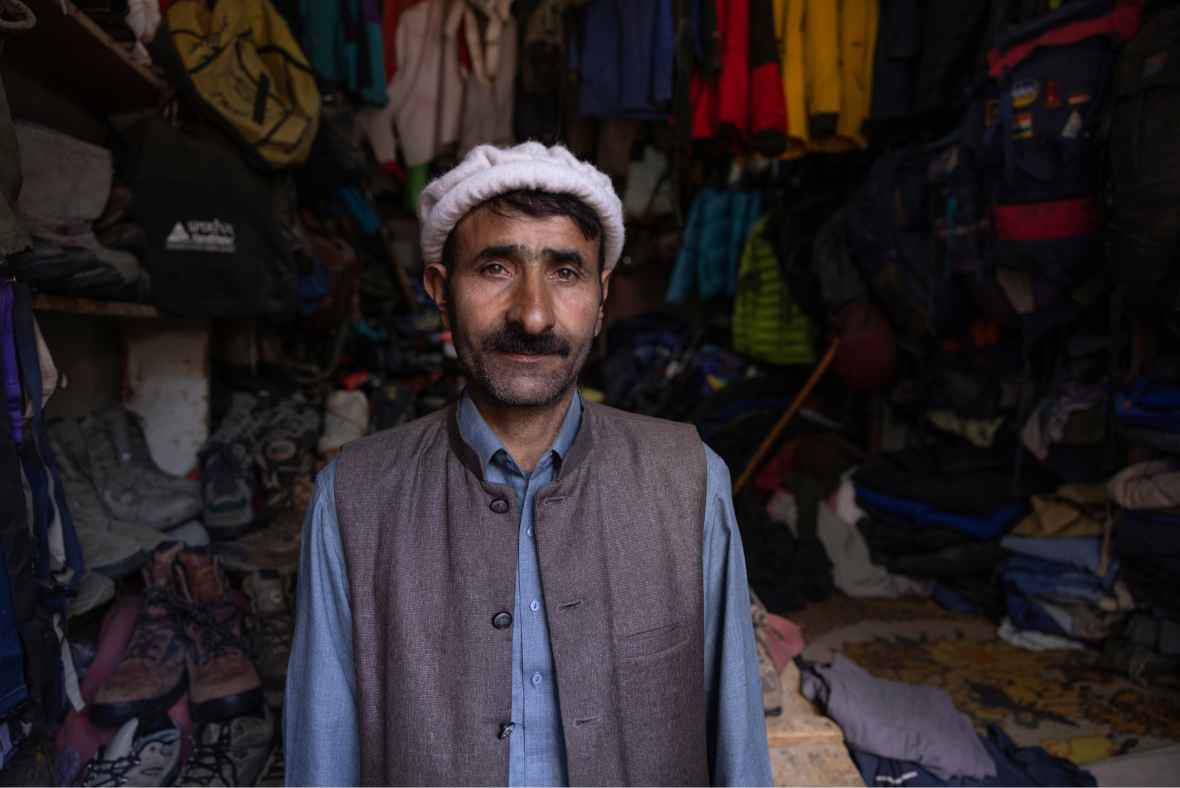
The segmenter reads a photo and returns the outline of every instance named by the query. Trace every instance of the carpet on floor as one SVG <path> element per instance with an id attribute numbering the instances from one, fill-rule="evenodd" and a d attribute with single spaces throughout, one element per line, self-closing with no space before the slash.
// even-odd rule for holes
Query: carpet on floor
<path id="1" fill-rule="evenodd" d="M 891 680 L 946 688 L 960 711 L 968 715 L 981 732 L 988 722 L 996 722 L 1021 746 L 1037 745 L 1081 765 L 1135 752 L 1142 752 L 1180 742 L 1180 691 L 1139 686 L 1098 666 L 1099 652 L 1088 650 L 1029 653 L 995 638 L 995 624 L 977 616 L 957 616 L 941 610 L 937 617 L 921 617 L 929 608 L 910 600 L 857 600 L 835 595 L 827 602 L 809 604 L 807 610 L 787 615 L 801 625 L 808 643 L 802 658 L 827 663 L 837 650 L 874 676 Z M 886 611 L 885 618 L 846 623 L 849 615 Z"/>

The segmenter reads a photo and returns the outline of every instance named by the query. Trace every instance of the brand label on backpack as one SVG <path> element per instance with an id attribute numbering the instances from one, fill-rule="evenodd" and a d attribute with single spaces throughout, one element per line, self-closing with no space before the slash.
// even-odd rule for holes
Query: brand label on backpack
<path id="1" fill-rule="evenodd" d="M 165 240 L 165 249 L 175 251 L 194 251 L 232 253 L 236 252 L 235 230 L 232 224 L 215 219 L 211 220 L 191 220 L 184 222 L 177 222 Z"/>
<path id="2" fill-rule="evenodd" d="M 1035 79 L 1024 79 L 1014 84 L 1011 90 L 1012 104 L 1013 108 L 1021 108 L 1031 105 L 1037 98 L 1039 94 L 1039 82 Z"/>

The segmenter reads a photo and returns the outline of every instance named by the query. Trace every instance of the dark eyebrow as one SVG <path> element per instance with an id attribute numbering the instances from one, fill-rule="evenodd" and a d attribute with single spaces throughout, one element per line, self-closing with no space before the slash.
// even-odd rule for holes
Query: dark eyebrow
<path id="1" fill-rule="evenodd" d="M 473 260 L 473 264 L 478 265 L 492 259 L 499 258 L 520 256 L 524 250 L 520 245 L 499 245 L 486 247 L 477 254 Z"/>
<path id="2" fill-rule="evenodd" d="M 584 271 L 586 267 L 584 259 L 580 253 L 575 250 L 564 250 L 545 248 L 542 252 L 542 256 L 546 259 L 560 264 L 572 266 Z"/>

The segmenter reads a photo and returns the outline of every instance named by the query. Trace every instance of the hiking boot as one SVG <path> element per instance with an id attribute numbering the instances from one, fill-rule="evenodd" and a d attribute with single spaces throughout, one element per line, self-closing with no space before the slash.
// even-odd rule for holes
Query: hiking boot
<path id="1" fill-rule="evenodd" d="M 278 710 L 282 707 L 294 629 L 294 612 L 288 592 L 289 580 L 273 569 L 259 569 L 247 577 L 243 584 L 247 602 L 247 614 L 250 627 L 252 651 L 257 658 L 267 704 L 270 708 Z"/>
<path id="2" fill-rule="evenodd" d="M 0 786 L 57 786 L 61 784 L 58 775 L 59 753 L 54 743 L 38 730 L 34 729 L 17 745 L 16 751 L 0 769 Z M 19 725 L 15 724 L 11 727 L 19 729 Z"/>
<path id="3" fill-rule="evenodd" d="M 81 429 L 86 441 L 91 477 L 102 502 L 111 516 L 135 524 L 159 530 L 170 528 L 194 517 L 199 511 L 200 505 L 192 496 L 161 488 L 146 482 L 124 467 L 116 447 L 103 421 L 89 414 L 81 422 Z"/>
<path id="4" fill-rule="evenodd" d="M 187 654 L 187 664 L 190 688 L 189 703 L 193 720 L 200 722 L 222 720 L 249 712 L 264 704 L 264 695 L 259 677 L 247 655 L 248 646 L 242 635 L 239 612 L 226 576 L 216 556 L 206 548 L 192 548 L 179 554 L 176 574 L 179 587 L 187 601 L 185 631 L 191 642 Z"/>
<path id="5" fill-rule="evenodd" d="M 82 550 L 86 568 L 117 579 L 127 576 L 139 568 L 146 558 L 144 550 L 133 538 L 113 532 L 111 520 L 93 487 L 87 468 L 88 463 L 84 436 L 74 419 L 64 419 L 48 427 L 49 438 L 56 457 L 63 491 Z"/>
<path id="6" fill-rule="evenodd" d="M 202 452 L 203 469 L 204 509 L 202 520 L 212 539 L 232 539 L 256 529 L 253 507 L 254 487 L 254 456 L 258 443 L 260 428 L 257 397 L 246 393 L 234 391 L 230 409 Z"/>
<path id="7" fill-rule="evenodd" d="M 206 722 L 195 731 L 196 748 L 185 765 L 176 786 L 252 786 L 264 770 L 275 738 L 274 719 L 269 709 L 263 709 L 228 720 Z"/>
<path id="8" fill-rule="evenodd" d="M 263 769 L 255 783 L 256 788 L 273 788 L 286 786 L 285 773 L 285 758 L 283 744 L 280 737 L 276 739 Z"/>
<path id="9" fill-rule="evenodd" d="M 80 785 L 88 788 L 102 786 L 170 786 L 180 772 L 181 731 L 169 717 L 163 717 L 162 726 L 153 731 L 146 730 L 136 737 L 141 720 L 134 718 L 125 723 L 109 746 L 100 746 L 94 758 L 86 764 L 83 780 Z"/>
<path id="10" fill-rule="evenodd" d="M 131 474 L 154 487 L 190 496 L 199 502 L 201 493 L 201 483 L 197 481 L 171 475 L 160 469 L 152 459 L 139 415 L 118 405 L 111 405 L 95 413 L 96 418 L 100 419 L 106 426 L 120 462 Z"/>
<path id="11" fill-rule="evenodd" d="M 223 561 L 234 570 L 249 573 L 259 569 L 274 569 L 283 574 L 292 575 L 298 570 L 303 522 L 306 509 L 305 505 L 302 513 L 297 508 L 285 508 L 280 511 L 272 523 L 262 530 L 236 540 L 218 543 L 217 550 Z"/>
<path id="12" fill-rule="evenodd" d="M 261 475 L 264 509 L 272 511 L 278 507 L 282 494 L 292 486 L 298 475 L 310 465 L 310 453 L 315 445 L 321 425 L 320 416 L 314 408 L 289 400 L 282 400 L 270 411 L 260 441 L 256 459 Z"/>
<path id="13" fill-rule="evenodd" d="M 365 436 L 369 420 L 368 400 L 362 391 L 333 391 L 328 397 L 325 404 L 324 431 L 319 440 L 317 448 L 318 452 L 325 455 L 335 455 L 345 443 Z"/>
<path id="14" fill-rule="evenodd" d="M 121 724 L 134 717 L 162 717 L 184 692 L 187 682 L 185 667 L 186 640 L 179 610 L 180 601 L 174 579 L 175 563 L 184 546 L 181 542 L 165 543 L 152 554 L 143 569 L 144 589 L 143 597 L 125 653 L 109 679 L 99 689 L 91 705 L 90 718 L 96 726 Z"/>

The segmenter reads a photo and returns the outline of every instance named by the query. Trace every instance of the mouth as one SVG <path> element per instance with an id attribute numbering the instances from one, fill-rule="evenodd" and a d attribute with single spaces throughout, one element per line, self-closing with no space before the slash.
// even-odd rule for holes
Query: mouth
<path id="1" fill-rule="evenodd" d="M 514 362 L 526 364 L 537 363 L 557 355 L 552 353 L 542 354 L 525 354 L 500 351 L 496 351 L 500 356 Z"/>

